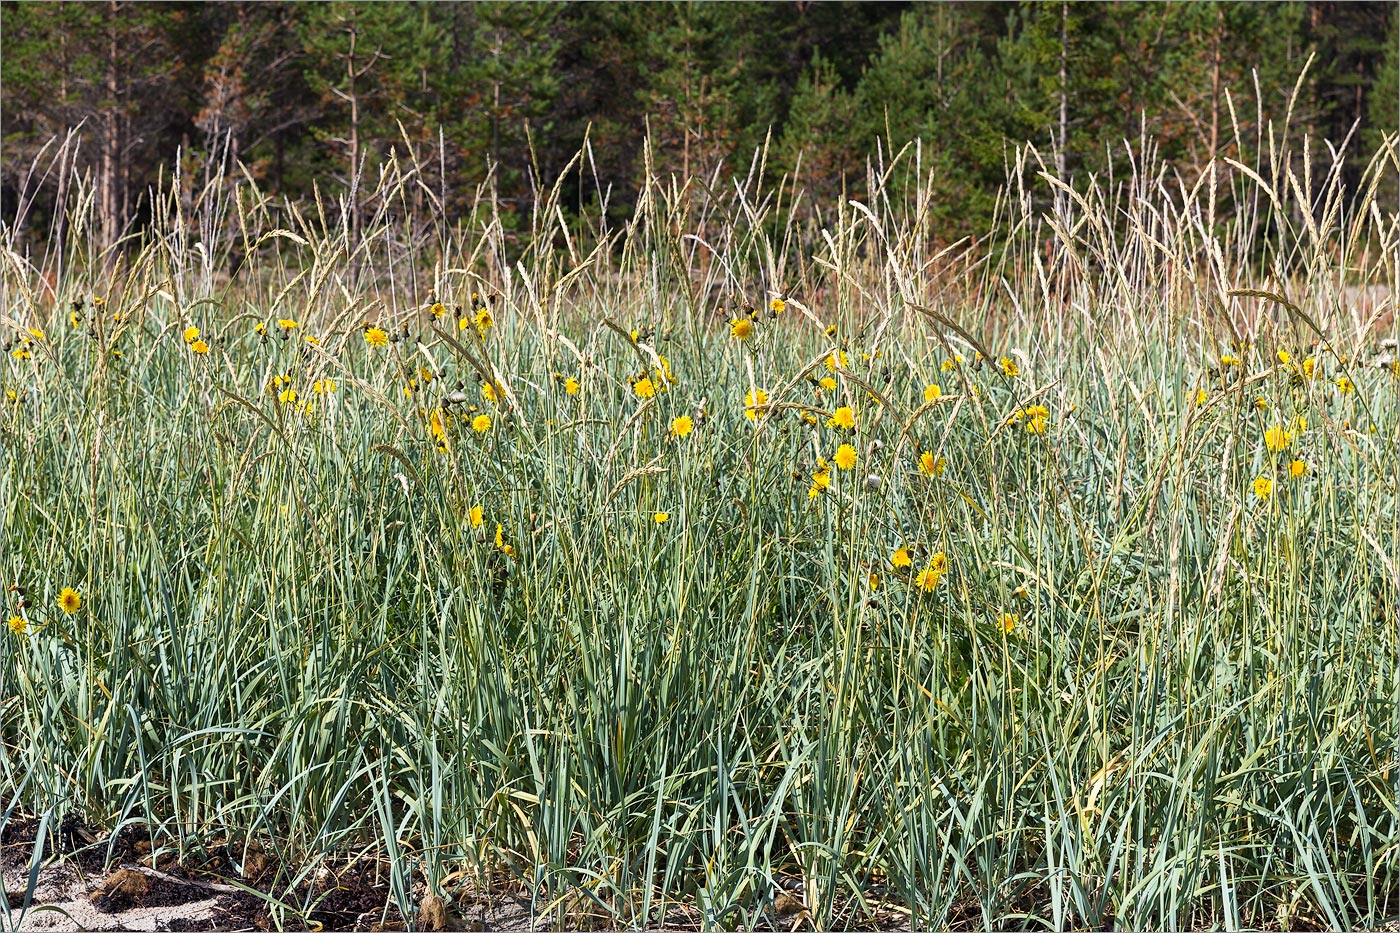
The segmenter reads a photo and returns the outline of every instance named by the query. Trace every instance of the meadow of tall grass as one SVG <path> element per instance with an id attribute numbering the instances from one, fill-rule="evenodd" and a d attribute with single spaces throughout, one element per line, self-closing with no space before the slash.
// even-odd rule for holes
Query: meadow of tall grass
<path id="1" fill-rule="evenodd" d="M 372 863 L 411 922 L 425 890 L 453 900 L 523 884 L 545 922 L 646 925 L 671 912 L 705 928 L 857 926 L 902 913 L 917 928 L 1372 928 L 1400 915 L 1398 591 L 1400 391 L 1390 302 L 1400 265 L 1397 207 L 1377 199 L 1398 174 L 1394 142 L 1370 159 L 1359 190 L 1310 172 L 1263 133 L 1189 185 L 1136 141 L 1130 175 L 1059 179 L 1031 146 L 1010 156 L 1008 190 L 985 242 L 940 244 L 927 211 L 939 188 L 917 145 L 871 162 L 866 199 L 816 205 L 761 164 L 699 178 L 648 177 L 631 218 L 610 226 L 601 194 L 580 208 L 546 187 L 514 228 L 485 186 L 468 217 L 444 219 L 441 183 L 396 160 L 351 195 L 302 206 L 275 202 L 243 175 L 153 192 L 151 224 L 106 253 L 96 249 L 91 192 L 74 179 L 62 241 L 13 223 L 4 230 L 0 436 L 0 559 L 9 625 L 0 641 L 0 819 L 34 826 L 36 867 L 73 813 L 103 832 L 137 825 L 157 848 L 267 891 L 273 923 L 298 927 L 315 915 L 322 867 Z M 570 171 L 591 177 L 586 149 Z"/>

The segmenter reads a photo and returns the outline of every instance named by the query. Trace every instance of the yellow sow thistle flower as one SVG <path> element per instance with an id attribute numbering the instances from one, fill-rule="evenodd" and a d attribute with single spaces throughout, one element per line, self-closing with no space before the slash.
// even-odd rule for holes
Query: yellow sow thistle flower
<path id="1" fill-rule="evenodd" d="M 930 564 L 919 572 L 915 579 L 915 585 L 926 592 L 932 592 L 940 583 L 944 572 L 937 570 L 931 562 Z"/>
<path id="2" fill-rule="evenodd" d="M 1013 613 L 1005 612 L 999 617 L 999 626 L 1003 633 L 1009 635 L 1015 630 L 1019 622 L 1019 616 Z"/>
<path id="3" fill-rule="evenodd" d="M 1307 475 L 1310 471 L 1309 463 L 1301 459 L 1293 459 L 1289 465 L 1289 474 L 1291 478 L 1297 479 Z"/>
<path id="4" fill-rule="evenodd" d="M 669 520 L 670 516 L 670 512 L 658 511 L 653 514 L 653 518 L 656 524 L 662 524 Z"/>
<path id="5" fill-rule="evenodd" d="M 825 362 L 826 367 L 829 371 L 834 372 L 839 368 L 846 368 L 848 364 L 848 356 L 843 350 L 838 350 L 829 355 Z"/>
<path id="6" fill-rule="evenodd" d="M 941 475 L 945 469 L 946 463 L 946 458 L 936 456 L 930 451 L 925 451 L 920 454 L 919 461 L 920 470 L 924 475 L 933 476 Z"/>
<path id="7" fill-rule="evenodd" d="M 387 345 L 388 341 L 388 335 L 382 328 L 376 327 L 370 327 L 365 330 L 364 335 L 365 342 L 372 347 L 383 347 Z"/>
<path id="8" fill-rule="evenodd" d="M 1220 365 L 1227 367 L 1239 365 L 1239 359 L 1235 356 L 1226 354 L 1220 357 Z"/>
<path id="9" fill-rule="evenodd" d="M 670 431 L 671 435 L 677 438 L 683 438 L 689 435 L 693 431 L 694 425 L 692 418 L 687 415 L 680 415 L 672 420 L 670 427 Z"/>
<path id="10" fill-rule="evenodd" d="M 1261 412 L 1265 412 L 1270 408 L 1269 403 L 1264 397 L 1257 397 L 1253 404 L 1255 409 Z"/>
<path id="11" fill-rule="evenodd" d="M 775 314 L 782 313 L 786 307 L 786 302 L 781 298 L 774 298 L 770 303 L 770 311 Z"/>
<path id="12" fill-rule="evenodd" d="M 498 522 L 495 537 L 495 546 L 509 557 L 514 558 L 515 554 L 514 548 L 504 541 L 503 526 Z"/>
<path id="13" fill-rule="evenodd" d="M 1253 490 L 1256 496 L 1261 500 L 1266 500 L 1271 494 L 1273 490 L 1273 485 L 1272 481 L 1269 477 L 1260 475 L 1253 482 Z"/>
<path id="14" fill-rule="evenodd" d="M 70 587 L 64 587 L 61 591 L 57 601 L 59 608 L 67 614 L 72 614 L 76 612 L 81 608 L 82 600 L 78 592 Z"/>
<path id="15" fill-rule="evenodd" d="M 209 352 L 209 346 L 203 339 L 197 339 L 189 344 L 191 351 L 200 355 L 207 355 Z"/>
<path id="16" fill-rule="evenodd" d="M 908 568 L 912 566 L 912 560 L 907 547 L 899 547 L 891 554 L 891 565 L 896 570 L 900 570 Z"/>
<path id="17" fill-rule="evenodd" d="M 480 390 L 482 395 L 485 400 L 495 403 L 498 401 L 497 394 L 494 387 L 491 383 L 483 383 Z"/>
<path id="18" fill-rule="evenodd" d="M 763 389 L 757 389 L 746 393 L 744 400 L 745 404 L 744 414 L 747 419 L 752 421 L 756 421 L 759 414 L 758 407 L 766 405 L 768 401 L 768 395 Z"/>
<path id="19" fill-rule="evenodd" d="M 485 414 L 479 414 L 473 418 L 471 425 L 472 429 L 479 434 L 484 433 L 490 429 L 491 425 L 491 418 Z"/>
<path id="20" fill-rule="evenodd" d="M 754 333 L 754 326 L 751 320 L 747 318 L 738 318 L 730 321 L 730 332 L 732 337 L 742 341 L 746 341 L 752 337 Z"/>
<path id="21" fill-rule="evenodd" d="M 23 635 L 27 629 L 27 622 L 21 617 L 16 615 L 9 617 L 7 623 L 9 628 L 14 635 Z"/>
<path id="22" fill-rule="evenodd" d="M 653 398 L 656 394 L 656 386 L 649 376 L 644 376 L 633 383 L 633 389 L 638 398 L 647 399 Z"/>
<path id="23" fill-rule="evenodd" d="M 833 458 L 833 460 L 836 466 L 843 470 L 853 470 L 857 461 L 857 453 L 854 447 L 849 444 L 841 444 Z"/>
<path id="24" fill-rule="evenodd" d="M 199 329 L 192 325 L 183 330 L 183 337 L 186 343 L 190 344 L 199 339 L 200 335 Z"/>
<path id="25" fill-rule="evenodd" d="M 840 406 L 827 421 L 827 426 L 831 427 L 835 427 L 846 430 L 853 430 L 855 427 L 855 420 L 853 410 L 848 406 Z"/>
<path id="26" fill-rule="evenodd" d="M 1267 449 L 1272 452 L 1279 452 L 1289 447 L 1292 442 L 1292 436 L 1283 426 L 1274 426 L 1265 431 L 1264 438 Z"/>
<path id="27" fill-rule="evenodd" d="M 328 378 L 317 380 L 313 384 L 312 389 L 314 394 L 326 394 L 334 392 L 337 386 L 334 380 Z"/>
<path id="28" fill-rule="evenodd" d="M 1198 389 L 1195 394 L 1194 399 L 1196 406 L 1202 406 L 1207 402 L 1209 397 L 1207 391 L 1204 389 Z"/>
<path id="29" fill-rule="evenodd" d="M 934 384 L 930 384 L 924 389 L 923 396 L 925 403 L 930 403 L 940 398 L 942 393 L 940 385 Z"/>
<path id="30" fill-rule="evenodd" d="M 429 309 L 430 314 L 436 319 L 441 319 L 445 314 L 447 310 L 446 306 L 439 302 L 434 302 Z"/>
<path id="31" fill-rule="evenodd" d="M 278 398 L 280 403 L 287 404 L 292 404 L 297 401 L 298 395 L 295 389 L 290 387 L 280 391 Z"/>
<path id="32" fill-rule="evenodd" d="M 564 380 L 564 388 L 567 395 L 574 396 L 578 395 L 580 391 L 580 384 L 577 378 L 570 377 Z"/>
<path id="33" fill-rule="evenodd" d="M 1304 360 L 1302 366 L 1302 372 L 1306 378 L 1310 379 L 1314 378 L 1316 362 L 1315 358 L 1309 357 Z"/>
<path id="34" fill-rule="evenodd" d="M 276 324 L 284 330 L 288 331 L 299 328 L 299 323 L 292 319 L 279 319 Z"/>
<path id="35" fill-rule="evenodd" d="M 12 352 L 12 356 L 19 360 L 25 360 L 32 359 L 32 354 L 26 345 L 19 345 Z"/>
<path id="36" fill-rule="evenodd" d="M 1019 367 L 1015 360 L 1005 356 L 999 359 L 999 366 L 1003 374 L 1009 378 L 1016 378 L 1019 374 Z"/>
<path id="37" fill-rule="evenodd" d="M 1286 366 L 1290 364 L 1291 360 L 1291 355 L 1285 349 L 1278 349 L 1276 356 L 1278 361 L 1281 365 Z"/>
<path id="38" fill-rule="evenodd" d="M 480 528 L 484 520 L 484 510 L 482 505 L 474 505 L 469 511 L 468 515 L 470 524 L 473 529 Z"/>
<path id="39" fill-rule="evenodd" d="M 821 377 L 818 384 L 824 391 L 835 391 L 837 387 L 837 381 L 831 376 Z"/>
<path id="40" fill-rule="evenodd" d="M 1341 376 L 1336 381 L 1336 385 L 1342 394 L 1352 394 L 1355 390 L 1355 385 L 1347 376 Z"/>

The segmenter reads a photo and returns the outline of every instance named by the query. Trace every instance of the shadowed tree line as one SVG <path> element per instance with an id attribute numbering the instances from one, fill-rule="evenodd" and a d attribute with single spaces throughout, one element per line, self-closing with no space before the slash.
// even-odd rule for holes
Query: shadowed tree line
<path id="1" fill-rule="evenodd" d="M 49 140 L 81 126 L 76 158 L 100 205 L 99 243 L 109 244 L 146 217 L 151 186 L 166 183 L 177 156 L 183 188 L 193 193 L 214 173 L 248 172 L 264 189 L 299 201 L 350 191 L 348 224 L 359 224 L 381 162 L 414 163 L 423 184 L 413 197 L 454 221 L 487 190 L 509 225 L 520 224 L 539 187 L 553 185 L 585 143 L 585 158 L 564 177 L 565 204 L 626 217 L 648 166 L 703 183 L 722 162 L 742 171 L 765 142 L 767 178 L 793 173 L 817 213 L 866 191 L 869 166 L 912 139 L 923 139 L 922 168 L 940 179 L 931 211 L 944 242 L 986 229 L 1005 178 L 1008 146 L 1033 141 L 1062 177 L 1126 167 L 1124 142 L 1151 138 L 1179 175 L 1167 184 L 1193 186 L 1214 159 L 1267 149 L 1269 120 L 1294 137 L 1275 144 L 1321 169 L 1332 162 L 1321 140 L 1365 148 L 1397 125 L 1396 16 L 1390 3 L 839 3 L 625 4 L 407 3 L 2 3 L 3 128 L 0 217 L 37 239 L 64 235 L 54 208 L 71 173 L 45 163 Z M 1347 162 L 1359 178 L 1364 159 Z"/>

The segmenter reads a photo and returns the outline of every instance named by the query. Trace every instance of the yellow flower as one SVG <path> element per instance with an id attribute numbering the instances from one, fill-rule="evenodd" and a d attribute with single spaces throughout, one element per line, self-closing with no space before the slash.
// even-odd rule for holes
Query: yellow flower
<path id="1" fill-rule="evenodd" d="M 1352 394 L 1355 390 L 1355 385 L 1347 376 L 1341 376 L 1336 381 L 1337 388 L 1344 394 Z"/>
<path id="2" fill-rule="evenodd" d="M 277 322 L 278 326 L 285 330 L 290 330 L 299 328 L 299 323 L 292 319 L 279 319 Z"/>
<path id="3" fill-rule="evenodd" d="M 964 362 L 964 358 L 960 355 L 955 354 L 953 358 L 943 361 L 940 368 L 945 372 L 950 372 L 957 368 L 960 364 Z"/>
<path id="4" fill-rule="evenodd" d="M 1200 406 L 1205 404 L 1209 397 L 1205 389 L 1198 389 L 1194 397 L 1196 406 Z"/>
<path id="5" fill-rule="evenodd" d="M 497 395 L 494 386 L 490 383 L 483 383 L 481 386 L 481 393 L 484 399 L 493 403 L 497 402 Z"/>
<path id="6" fill-rule="evenodd" d="M 443 317 L 448 309 L 440 302 L 434 302 L 429 309 L 430 312 L 435 319 L 439 319 Z"/>
<path id="7" fill-rule="evenodd" d="M 1005 612 L 999 617 L 999 626 L 1004 634 L 1011 634 L 1017 626 L 1019 622 L 1019 616 L 1013 613 Z"/>
<path id="8" fill-rule="evenodd" d="M 848 406 L 840 406 L 827 421 L 827 426 L 850 430 L 854 429 L 855 425 L 854 415 L 852 409 Z"/>
<path id="9" fill-rule="evenodd" d="M 1292 436 L 1287 430 L 1280 426 L 1274 426 L 1264 431 L 1264 439 L 1268 450 L 1272 452 L 1281 451 L 1289 447 L 1292 441 Z"/>
<path id="10" fill-rule="evenodd" d="M 648 376 L 644 376 L 633 383 L 633 388 L 636 395 L 641 398 L 646 399 L 653 398 L 656 394 L 656 387 L 652 380 Z"/>
<path id="11" fill-rule="evenodd" d="M 305 334 L 304 338 L 307 343 L 312 346 L 320 346 L 320 339 L 310 334 Z"/>
<path id="12" fill-rule="evenodd" d="M 484 433 L 490 429 L 491 425 L 491 418 L 485 414 L 479 414 L 473 418 L 471 425 L 472 429 L 478 433 Z"/>
<path id="13" fill-rule="evenodd" d="M 818 384 L 824 391 L 835 391 L 837 384 L 836 380 L 831 376 L 821 377 Z"/>
<path id="14" fill-rule="evenodd" d="M 1302 365 L 1302 372 L 1306 378 L 1311 379 L 1315 376 L 1316 359 L 1310 357 L 1305 359 Z"/>
<path id="15" fill-rule="evenodd" d="M 1004 375 L 1010 378 L 1016 378 L 1019 374 L 1019 367 L 1015 360 L 1009 357 L 1002 357 L 999 361 L 999 366 Z"/>
<path id="16" fill-rule="evenodd" d="M 653 518 L 657 524 L 661 524 L 669 520 L 670 516 L 670 512 L 659 511 L 654 513 Z"/>
<path id="17" fill-rule="evenodd" d="M 1272 481 L 1269 477 L 1260 475 L 1253 482 L 1253 490 L 1255 494 L 1259 499 L 1264 500 L 1268 498 L 1273 490 L 1273 485 Z"/>
<path id="18" fill-rule="evenodd" d="M 1270 408 L 1269 403 L 1264 397 L 1257 397 L 1253 404 L 1256 410 L 1263 412 L 1267 411 Z"/>
<path id="19" fill-rule="evenodd" d="M 564 386 L 566 393 L 571 396 L 579 395 L 580 389 L 580 383 L 576 378 L 570 377 L 564 380 Z"/>
<path id="20" fill-rule="evenodd" d="M 919 461 L 920 470 L 923 474 L 931 476 L 941 475 L 946 467 L 946 459 L 943 457 L 936 457 L 932 451 L 925 451 L 920 454 Z"/>
<path id="21" fill-rule="evenodd" d="M 509 557 L 515 558 L 515 552 L 513 547 L 504 541 L 503 526 L 498 522 L 495 537 L 495 546 Z"/>
<path id="22" fill-rule="evenodd" d="M 484 337 L 487 330 L 494 326 L 494 320 L 488 309 L 482 307 L 477 313 L 475 317 L 475 324 L 480 336 Z"/>
<path id="23" fill-rule="evenodd" d="M 941 387 L 936 384 L 929 384 L 925 389 L 923 395 L 925 403 L 933 402 L 941 397 Z"/>
<path id="24" fill-rule="evenodd" d="M 203 339 L 196 339 L 189 345 L 192 352 L 201 355 L 205 355 L 209 353 L 209 346 Z"/>
<path id="25" fill-rule="evenodd" d="M 261 336 L 265 336 L 267 332 L 267 324 L 264 322 L 259 322 L 255 327 L 255 333 Z"/>
<path id="26" fill-rule="evenodd" d="M 1291 356 L 1285 349 L 1279 349 L 1276 354 L 1278 361 L 1281 365 L 1287 366 L 1291 361 Z"/>
<path id="27" fill-rule="evenodd" d="M 857 460 L 857 453 L 854 447 L 849 444 L 842 444 L 839 447 L 833 459 L 836 466 L 843 470 L 850 470 L 855 467 Z"/>
<path id="28" fill-rule="evenodd" d="M 81 315 L 76 311 L 70 311 L 70 322 L 73 327 L 80 327 L 83 322 Z"/>
<path id="29" fill-rule="evenodd" d="M 278 397 L 280 403 L 287 404 L 291 404 L 297 402 L 298 395 L 295 389 L 290 387 L 281 391 Z"/>
<path id="30" fill-rule="evenodd" d="M 27 629 L 27 622 L 21 617 L 16 615 L 9 617 L 7 624 L 11 631 L 16 635 L 23 635 Z"/>
<path id="31" fill-rule="evenodd" d="M 1232 355 L 1221 355 L 1220 361 L 1221 365 L 1226 367 L 1239 365 L 1239 359 Z"/>
<path id="32" fill-rule="evenodd" d="M 741 340 L 748 340 L 753 336 L 754 330 L 754 326 L 751 320 L 747 318 L 738 318 L 730 321 L 730 332 L 732 337 Z"/>
<path id="33" fill-rule="evenodd" d="M 932 563 L 917 573 L 914 584 L 926 592 L 931 592 L 937 587 L 943 576 L 943 572 L 936 569 Z"/>
<path id="34" fill-rule="evenodd" d="M 58 605 L 65 613 L 70 614 L 77 612 L 81 608 L 82 602 L 81 597 L 77 591 L 70 587 L 64 587 L 61 591 L 57 601 Z"/>
<path id="35" fill-rule="evenodd" d="M 334 380 L 327 378 L 314 381 L 312 388 L 314 394 L 326 394 L 334 392 L 337 386 Z"/>
<path id="36" fill-rule="evenodd" d="M 694 426 L 693 421 L 689 415 L 682 415 L 673 419 L 670 426 L 670 432 L 674 437 L 681 438 L 685 437 L 692 432 Z"/>
<path id="37" fill-rule="evenodd" d="M 27 360 L 32 358 L 32 354 L 25 345 L 21 345 L 12 350 L 12 356 L 17 359 L 22 360 Z"/>
<path id="38" fill-rule="evenodd" d="M 1044 415 L 1034 414 L 1025 421 L 1025 428 L 1028 433 L 1039 435 L 1045 434 L 1048 429 L 1048 417 Z"/>
<path id="39" fill-rule="evenodd" d="M 192 343 L 200 338 L 200 330 L 192 325 L 183 330 L 183 337 L 186 343 Z"/>
<path id="40" fill-rule="evenodd" d="M 899 547 L 891 554 L 891 564 L 895 570 L 900 570 L 912 566 L 912 560 L 907 547 Z"/>
<path id="41" fill-rule="evenodd" d="M 1306 475 L 1311 471 L 1308 463 L 1301 459 L 1293 459 L 1289 465 L 1289 476 L 1296 479 Z"/>
<path id="42" fill-rule="evenodd" d="M 774 298 L 770 303 L 770 311 L 775 314 L 782 313 L 786 307 L 786 302 L 781 298 Z"/>
<path id="43" fill-rule="evenodd" d="M 364 334 L 364 338 L 367 344 L 373 347 L 383 347 L 387 345 L 388 339 L 387 333 L 382 329 L 378 327 L 370 327 L 365 330 Z"/>
<path id="44" fill-rule="evenodd" d="M 825 362 L 826 367 L 829 371 L 834 372 L 839 368 L 846 368 L 848 364 L 848 358 L 846 353 L 841 350 L 837 350 L 828 356 Z"/>
<path id="45" fill-rule="evenodd" d="M 484 520 L 484 508 L 480 505 L 474 505 L 469 511 L 469 521 L 473 529 L 480 528 Z"/>
<path id="46" fill-rule="evenodd" d="M 756 389 L 746 393 L 744 401 L 746 406 L 744 412 L 745 417 L 750 420 L 757 420 L 759 414 L 758 407 L 766 405 L 768 398 L 767 393 L 761 389 Z"/>
<path id="47" fill-rule="evenodd" d="M 868 577 L 868 582 L 869 588 L 873 591 L 877 591 L 880 583 L 880 578 L 878 574 L 871 572 Z"/>

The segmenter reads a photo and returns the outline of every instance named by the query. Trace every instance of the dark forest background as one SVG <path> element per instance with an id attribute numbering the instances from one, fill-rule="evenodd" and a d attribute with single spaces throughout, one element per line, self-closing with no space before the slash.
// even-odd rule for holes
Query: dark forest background
<path id="1" fill-rule="evenodd" d="M 591 157 L 566 179 L 567 205 L 626 216 L 646 171 L 646 139 L 654 169 L 683 178 L 706 178 L 722 163 L 745 174 L 756 148 L 768 141 L 768 177 L 795 172 L 814 209 L 865 189 L 868 159 L 917 137 L 924 140 L 923 166 L 940 180 L 934 211 L 941 240 L 984 231 L 1005 178 L 1008 147 L 1031 140 L 1063 175 L 1109 170 L 1129 156 L 1121 141 L 1151 137 L 1176 173 L 1169 183 L 1191 186 L 1213 159 L 1266 148 L 1268 120 L 1298 154 L 1305 134 L 1317 167 L 1331 162 L 1323 139 L 1364 155 L 1397 125 L 1397 40 L 1394 2 L 1201 3 L 500 3 L 107 3 L 0 3 L 2 220 L 46 231 L 64 173 L 29 176 L 49 140 L 81 125 L 78 169 L 89 174 L 108 244 L 143 218 L 152 189 L 179 159 L 184 184 L 192 189 L 239 161 L 267 192 L 297 200 L 342 190 L 359 166 L 371 190 L 379 162 L 413 159 L 455 217 L 485 182 L 509 224 L 520 223 L 538 185 L 552 185 L 587 138 Z M 1366 158 L 1352 158 L 1349 169 L 1359 176 Z"/>

